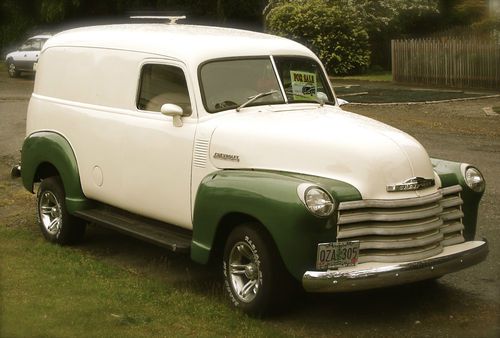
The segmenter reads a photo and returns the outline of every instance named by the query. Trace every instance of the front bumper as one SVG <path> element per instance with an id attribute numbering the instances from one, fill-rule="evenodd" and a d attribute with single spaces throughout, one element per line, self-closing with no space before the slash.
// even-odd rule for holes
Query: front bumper
<path id="1" fill-rule="evenodd" d="M 21 177 L 21 166 L 19 165 L 15 165 L 11 170 L 11 178 L 17 178 Z"/>
<path id="2" fill-rule="evenodd" d="M 327 271 L 308 271 L 303 275 L 302 282 L 304 289 L 309 292 L 341 292 L 370 289 L 409 283 L 434 278 L 472 266 L 484 260 L 488 253 L 488 245 L 485 241 L 471 241 L 446 247 L 441 254 L 423 260 L 393 264 L 381 263 L 364 263 L 356 266 Z"/>
<path id="3" fill-rule="evenodd" d="M 11 171 L 10 172 L 10 177 L 12 178 L 16 178 L 21 177 L 21 165 L 18 164 L 18 165 L 13 166 Z"/>

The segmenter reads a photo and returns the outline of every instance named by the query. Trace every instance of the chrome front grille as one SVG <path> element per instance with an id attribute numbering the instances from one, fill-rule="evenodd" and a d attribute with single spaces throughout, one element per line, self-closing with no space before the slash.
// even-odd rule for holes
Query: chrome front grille
<path id="1" fill-rule="evenodd" d="M 360 253 L 359 262 L 399 262 L 417 260 L 433 256 L 442 252 L 443 247 L 464 242 L 462 221 L 463 213 L 461 209 L 463 202 L 460 196 L 462 188 L 458 185 L 441 189 L 432 195 L 417 198 L 397 200 L 365 200 L 340 203 L 339 208 L 337 236 L 337 241 L 360 241 Z"/>

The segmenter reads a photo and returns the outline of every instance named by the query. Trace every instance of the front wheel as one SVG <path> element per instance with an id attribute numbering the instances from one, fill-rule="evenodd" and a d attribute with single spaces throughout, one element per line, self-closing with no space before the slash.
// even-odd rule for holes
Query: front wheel
<path id="1" fill-rule="evenodd" d="M 14 78 L 19 77 L 20 73 L 17 69 L 16 65 L 10 60 L 9 62 L 8 60 L 7 66 L 9 77 Z"/>
<path id="2" fill-rule="evenodd" d="M 284 301 L 287 295 L 288 274 L 284 267 L 280 257 L 269 234 L 261 229 L 255 224 L 246 224 L 236 227 L 230 234 L 226 242 L 223 259 L 224 285 L 230 299 L 234 305 L 248 314 L 260 316 L 275 311 Z"/>
<path id="3" fill-rule="evenodd" d="M 37 195 L 37 215 L 40 228 L 44 236 L 48 241 L 60 244 L 72 244 L 81 241 L 84 236 L 86 226 L 83 220 L 77 218 L 68 213 L 65 204 L 65 194 L 62 182 L 59 177 L 50 177 L 42 180 Z"/>

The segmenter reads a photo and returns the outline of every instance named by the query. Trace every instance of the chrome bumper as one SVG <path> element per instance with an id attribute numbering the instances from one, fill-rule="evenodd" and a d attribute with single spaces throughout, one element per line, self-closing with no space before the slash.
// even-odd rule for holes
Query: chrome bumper
<path id="1" fill-rule="evenodd" d="M 342 268 L 338 270 L 322 271 L 308 271 L 303 275 L 302 282 L 304 289 L 309 292 L 343 292 L 376 288 L 409 283 L 439 277 L 446 274 L 457 271 L 476 264 L 484 260 L 488 253 L 488 245 L 486 241 L 471 241 L 446 247 L 441 254 L 422 260 L 395 264 L 379 263 L 365 263 L 354 267 Z"/>

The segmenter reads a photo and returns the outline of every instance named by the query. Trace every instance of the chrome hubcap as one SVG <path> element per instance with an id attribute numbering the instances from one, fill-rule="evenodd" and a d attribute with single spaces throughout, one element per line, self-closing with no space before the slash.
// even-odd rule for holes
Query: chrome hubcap
<path id="1" fill-rule="evenodd" d="M 60 230 L 62 221 L 62 217 L 61 206 L 55 195 L 51 191 L 46 191 L 41 194 L 39 205 L 39 212 L 41 221 L 44 227 L 49 234 L 54 235 L 58 234 Z"/>
<path id="2" fill-rule="evenodd" d="M 238 242 L 232 249 L 229 258 L 229 275 L 233 290 L 235 291 L 237 297 L 244 302 L 251 302 L 256 296 L 261 285 L 262 281 L 258 258 L 253 252 L 249 244 L 245 242 Z"/>

